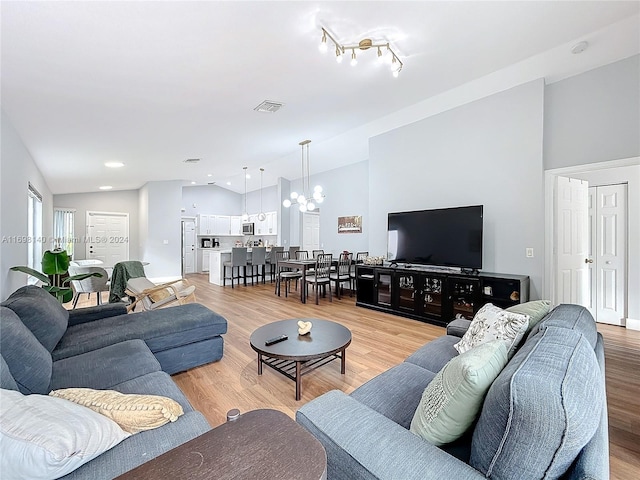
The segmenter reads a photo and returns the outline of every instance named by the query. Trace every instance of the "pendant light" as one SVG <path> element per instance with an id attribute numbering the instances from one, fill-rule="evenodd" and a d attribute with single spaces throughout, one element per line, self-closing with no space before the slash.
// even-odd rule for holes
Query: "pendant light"
<path id="1" fill-rule="evenodd" d="M 325 197 L 321 185 L 316 185 L 312 193 L 310 185 L 310 164 L 309 145 L 312 140 L 305 140 L 299 143 L 301 147 L 302 173 L 302 193 L 299 194 L 293 190 L 290 195 L 290 199 L 283 200 L 283 206 L 289 208 L 295 202 L 298 206 L 300 212 L 314 211 L 317 204 L 322 203 Z M 305 159 L 305 152 L 306 154 L 306 162 Z"/>
<path id="2" fill-rule="evenodd" d="M 263 195 L 263 176 L 264 168 L 260 168 L 260 212 L 258 216 L 259 221 L 263 221 L 267 218 L 263 210 L 262 193 Z"/>

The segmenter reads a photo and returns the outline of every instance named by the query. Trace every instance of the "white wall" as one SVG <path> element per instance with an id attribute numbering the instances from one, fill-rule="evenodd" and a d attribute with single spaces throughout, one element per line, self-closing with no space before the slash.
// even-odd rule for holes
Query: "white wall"
<path id="1" fill-rule="evenodd" d="M 198 186 L 186 186 L 182 187 L 182 207 L 186 210 L 181 214 L 184 216 L 196 216 L 200 214 L 241 215 L 243 206 L 243 195 L 241 195 L 216 185 L 202 185 Z"/>
<path id="2" fill-rule="evenodd" d="M 327 253 L 332 253 L 336 256 L 345 250 L 355 253 L 359 251 L 367 251 L 369 243 L 369 209 L 368 162 L 364 161 L 311 176 L 311 189 L 316 185 L 321 185 L 326 196 L 324 202 L 319 205 L 320 219 L 320 246 Z M 360 214 L 363 218 L 363 232 L 359 234 L 337 234 L 338 216 L 355 216 Z M 301 213 L 293 205 L 286 213 L 291 223 L 291 245 L 301 245 Z M 301 184 L 299 179 L 291 183 L 290 189 L 300 192 Z"/>
<path id="3" fill-rule="evenodd" d="M 544 206 L 543 159 L 542 155 L 544 82 L 540 79 L 427 118 L 370 139 L 369 180 L 369 251 L 371 255 L 384 255 L 386 251 L 387 212 L 449 207 L 480 204 L 484 205 L 483 271 L 529 275 L 531 279 L 531 299 L 540 298 L 544 269 Z M 526 247 L 534 247 L 535 258 L 525 258 Z"/>
<path id="4" fill-rule="evenodd" d="M 29 181 L 42 194 L 43 235 L 49 240 L 42 245 L 43 251 L 52 247 L 51 239 L 53 232 L 53 205 L 51 192 L 28 150 L 2 110 L 1 119 L 0 199 L 0 237 L 3 241 L 0 245 L 0 298 L 3 300 L 16 289 L 27 283 L 27 274 L 8 271 L 11 266 L 26 265 L 28 261 L 27 243 L 17 243 L 18 238 L 27 238 L 28 186 Z"/>
<path id="5" fill-rule="evenodd" d="M 139 214 L 138 199 L 139 194 L 137 190 L 127 190 L 123 191 L 101 192 L 53 195 L 53 207 L 63 207 L 76 209 L 74 224 L 75 235 L 78 239 L 87 235 L 86 211 L 129 213 L 129 258 L 136 261 L 139 257 L 139 243 L 138 218 Z M 86 259 L 86 243 L 76 243 L 74 253 L 74 259 Z"/>
<path id="6" fill-rule="evenodd" d="M 550 169 L 640 156 L 640 55 L 628 58 L 549 85 L 545 88 L 544 169 Z"/>
<path id="7" fill-rule="evenodd" d="M 140 250 L 141 260 L 150 264 L 145 267 L 146 276 L 152 279 L 162 280 L 181 276 L 181 221 L 182 181 L 162 181 L 160 182 L 149 182 L 142 187 L 139 192 L 140 222 Z"/>

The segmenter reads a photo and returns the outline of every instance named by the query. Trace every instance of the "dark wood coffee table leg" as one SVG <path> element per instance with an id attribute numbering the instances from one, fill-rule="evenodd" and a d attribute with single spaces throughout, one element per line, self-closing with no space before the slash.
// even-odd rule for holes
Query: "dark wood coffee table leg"
<path id="1" fill-rule="evenodd" d="M 258 375 L 262 375 L 263 371 L 262 373 L 263 366 L 262 363 L 262 354 L 258 353 Z"/>
<path id="2" fill-rule="evenodd" d="M 341 374 L 345 374 L 346 372 L 346 358 L 345 356 L 346 352 L 346 348 L 342 350 L 341 351 Z"/>
<path id="3" fill-rule="evenodd" d="M 299 401 L 301 398 L 301 363 L 303 362 L 297 361 L 296 364 L 296 371 L 295 375 L 296 387 L 296 401 Z"/>

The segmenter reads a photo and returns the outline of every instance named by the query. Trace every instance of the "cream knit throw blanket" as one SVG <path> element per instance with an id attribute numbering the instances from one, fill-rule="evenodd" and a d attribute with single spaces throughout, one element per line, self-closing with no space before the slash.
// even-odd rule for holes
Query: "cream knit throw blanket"
<path id="1" fill-rule="evenodd" d="M 113 420 L 125 431 L 133 434 L 138 432 L 155 428 L 170 422 L 174 422 L 184 413 L 182 408 L 175 400 L 165 397 L 152 395 L 124 394 L 111 390 L 97 390 L 86 388 L 70 388 L 51 391 L 48 395 L 68 400 L 91 409 Z"/>

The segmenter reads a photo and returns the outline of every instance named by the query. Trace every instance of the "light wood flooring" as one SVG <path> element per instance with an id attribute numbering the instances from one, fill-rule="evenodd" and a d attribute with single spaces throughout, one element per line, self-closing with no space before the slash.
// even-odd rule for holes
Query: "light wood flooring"
<path id="1" fill-rule="evenodd" d="M 341 300 L 321 298 L 319 307 L 314 304 L 314 299 L 303 306 L 296 291 L 287 298 L 274 295 L 273 284 L 251 286 L 221 287 L 209 284 L 207 275 L 190 275 L 187 279 L 197 285 L 197 300 L 228 319 L 228 332 L 225 336 L 224 357 L 218 362 L 203 366 L 172 376 L 194 406 L 205 415 L 213 427 L 225 422 L 227 411 L 235 407 L 244 412 L 259 408 L 275 408 L 293 417 L 299 406 L 326 392 L 336 388 L 349 393 L 368 380 L 400 362 L 425 343 L 443 334 L 444 328 L 355 306 L 355 297 L 343 296 Z M 262 376 L 257 376 L 257 356 L 249 345 L 249 336 L 257 327 L 273 321 L 288 318 L 322 318 L 337 321 L 351 330 L 353 339 L 346 352 L 346 375 L 340 375 L 340 361 L 331 362 L 302 378 L 302 399 L 295 402 L 295 383 L 267 367 Z M 607 325 L 598 325 L 605 339 L 606 375 L 609 419 L 611 479 L 624 480 L 640 477 L 640 332 Z"/>

